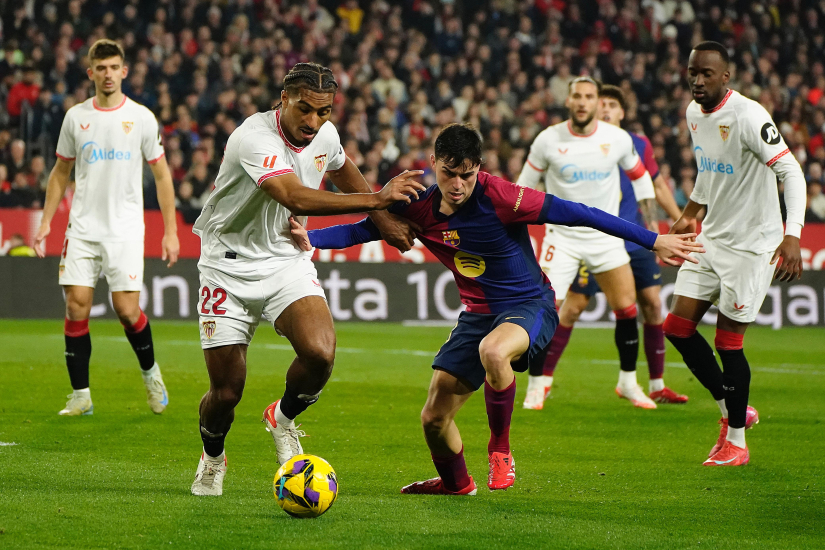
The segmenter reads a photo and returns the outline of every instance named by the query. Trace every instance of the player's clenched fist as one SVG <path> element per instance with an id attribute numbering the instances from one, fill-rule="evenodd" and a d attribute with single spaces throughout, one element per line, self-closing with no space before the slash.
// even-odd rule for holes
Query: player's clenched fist
<path id="1" fill-rule="evenodd" d="M 676 266 L 682 263 L 674 258 L 677 258 L 697 264 L 699 260 L 689 255 L 692 253 L 704 253 L 704 248 L 702 244 L 695 241 L 696 233 L 685 233 L 679 234 L 658 235 L 654 245 L 653 250 L 665 263 Z"/>
<path id="2" fill-rule="evenodd" d="M 413 171 L 405 171 L 390 180 L 378 194 L 377 193 L 380 203 L 379 209 L 384 209 L 395 203 L 400 201 L 409 204 L 413 196 L 417 198 L 419 192 L 424 192 L 427 188 L 412 178 L 421 176 L 424 172 L 419 170 Z"/>

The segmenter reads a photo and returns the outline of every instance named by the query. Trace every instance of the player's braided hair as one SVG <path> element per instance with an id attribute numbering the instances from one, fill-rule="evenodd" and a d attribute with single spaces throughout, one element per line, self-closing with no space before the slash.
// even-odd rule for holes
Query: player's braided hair
<path id="1" fill-rule="evenodd" d="M 283 81 L 284 87 L 288 94 L 295 94 L 301 89 L 307 89 L 314 92 L 321 93 L 336 93 L 338 89 L 338 85 L 331 70 L 328 68 L 316 63 L 297 63 L 285 76 Z M 281 103 L 278 103 L 275 108 L 280 107 Z"/>

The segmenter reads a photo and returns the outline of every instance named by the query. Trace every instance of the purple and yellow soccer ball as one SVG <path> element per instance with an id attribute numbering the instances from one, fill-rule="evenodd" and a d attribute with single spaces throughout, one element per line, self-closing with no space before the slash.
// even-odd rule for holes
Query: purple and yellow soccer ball
<path id="1" fill-rule="evenodd" d="M 330 464 L 322 458 L 306 454 L 301 454 L 294 457 L 281 466 L 274 477 L 274 495 L 280 508 L 293 517 L 304 518 L 312 518 L 320 516 L 328 510 L 336 500 L 338 491 L 338 481 L 335 472 Z"/>

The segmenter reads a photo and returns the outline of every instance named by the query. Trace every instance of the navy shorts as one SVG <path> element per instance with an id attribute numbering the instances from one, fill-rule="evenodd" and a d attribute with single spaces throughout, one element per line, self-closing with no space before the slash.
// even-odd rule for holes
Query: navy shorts
<path id="1" fill-rule="evenodd" d="M 482 339 L 503 323 L 508 322 L 522 327 L 528 333 L 530 344 L 528 351 L 517 361 L 511 364 L 515 372 L 526 372 L 531 361 L 543 360 L 544 356 L 543 351 L 549 344 L 558 324 L 558 316 L 552 296 L 549 300 L 533 300 L 514 307 L 501 314 L 484 314 L 461 312 L 458 322 L 452 331 L 448 340 L 441 348 L 433 360 L 433 368 L 445 371 L 463 380 L 476 390 L 482 386 L 485 380 L 486 373 L 480 359 L 479 348 Z"/>
<path id="2" fill-rule="evenodd" d="M 661 285 L 661 271 L 656 259 L 656 255 L 652 252 L 642 248 L 638 248 L 629 252 L 631 269 L 634 277 L 636 291 L 653 286 Z M 586 266 L 582 263 L 576 278 L 568 291 L 591 296 L 595 295 L 600 289 L 593 275 L 588 271 Z"/>

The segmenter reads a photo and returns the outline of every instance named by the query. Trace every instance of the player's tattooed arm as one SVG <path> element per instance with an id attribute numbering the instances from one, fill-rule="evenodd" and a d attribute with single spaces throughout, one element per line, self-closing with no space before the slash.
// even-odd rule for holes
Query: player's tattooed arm
<path id="1" fill-rule="evenodd" d="M 69 184 L 70 176 L 75 163 L 75 160 L 66 160 L 58 158 L 49 176 L 45 200 L 40 227 L 35 238 L 35 243 L 34 248 L 37 254 L 41 258 L 45 256 L 45 250 L 43 246 L 44 241 L 50 232 L 50 224 L 52 219 L 55 214 Z"/>
<path id="2" fill-rule="evenodd" d="M 643 219 L 647 228 L 651 231 L 658 233 L 659 231 L 658 222 L 658 218 L 656 210 L 656 203 L 655 199 L 644 199 L 638 202 L 638 203 Z"/>
<path id="3" fill-rule="evenodd" d="M 671 219 L 674 222 L 680 218 L 681 212 L 670 189 L 670 188 L 662 175 L 659 173 L 653 181 L 654 189 L 656 197 L 656 202 L 661 206 Z"/>
<path id="4" fill-rule="evenodd" d="M 410 250 L 414 244 L 416 232 L 421 231 L 420 227 L 409 221 L 394 215 L 386 211 L 375 211 L 368 214 L 381 232 L 382 238 L 388 243 L 403 252 Z M 348 157 L 343 165 L 339 170 L 327 172 L 332 182 L 344 193 L 368 193 L 372 191 L 369 185 L 355 164 Z"/>

